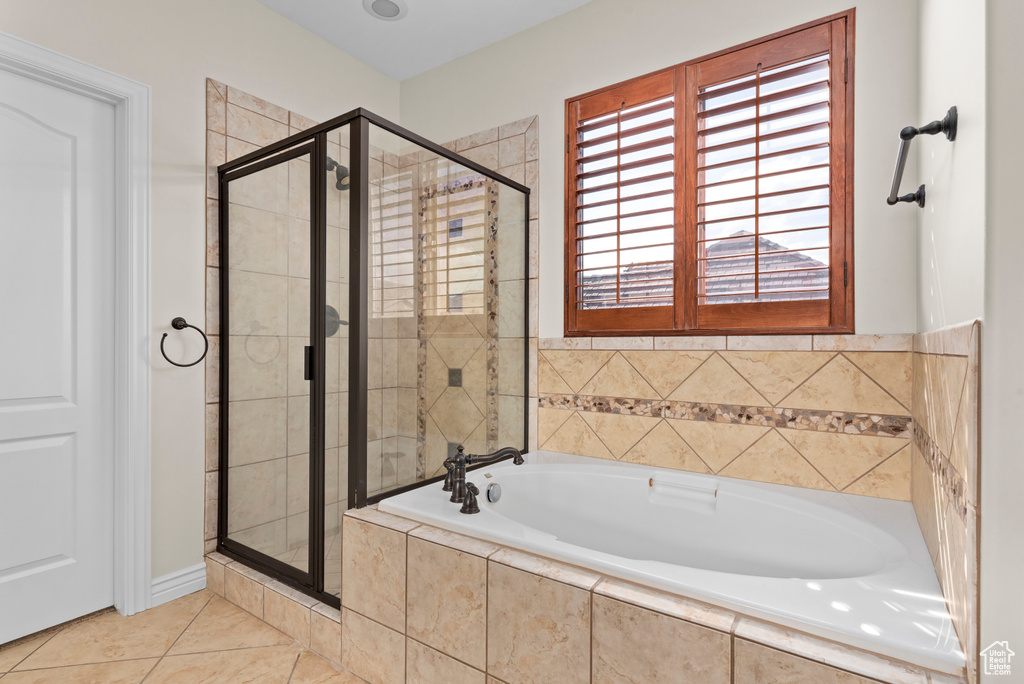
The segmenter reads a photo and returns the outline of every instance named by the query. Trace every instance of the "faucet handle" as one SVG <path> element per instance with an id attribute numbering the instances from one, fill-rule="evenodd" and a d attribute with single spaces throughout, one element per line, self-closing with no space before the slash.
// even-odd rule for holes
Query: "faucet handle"
<path id="1" fill-rule="evenodd" d="M 450 458 L 446 458 L 443 463 L 443 465 L 446 469 L 446 473 L 442 489 L 446 492 L 449 492 L 453 490 L 454 469 L 454 464 Z"/>
<path id="2" fill-rule="evenodd" d="M 460 513 L 467 514 L 475 514 L 480 512 L 480 509 L 477 503 L 477 495 L 479 495 L 479 490 L 475 484 L 471 482 L 466 482 L 466 493 Z"/>

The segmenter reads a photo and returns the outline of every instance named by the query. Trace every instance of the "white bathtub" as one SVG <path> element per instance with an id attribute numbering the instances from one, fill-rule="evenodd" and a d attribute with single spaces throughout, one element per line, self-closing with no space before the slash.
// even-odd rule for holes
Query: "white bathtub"
<path id="1" fill-rule="evenodd" d="M 480 488 L 480 515 L 462 515 L 438 483 L 383 500 L 379 507 L 384 511 L 573 564 L 608 575 L 697 599 L 939 671 L 955 673 L 963 667 L 964 659 L 911 505 L 907 503 L 752 482 L 538 451 L 521 467 L 507 462 L 469 473 L 468 478 Z M 487 502 L 486 487 L 498 483 L 503 493 L 498 503 Z"/>

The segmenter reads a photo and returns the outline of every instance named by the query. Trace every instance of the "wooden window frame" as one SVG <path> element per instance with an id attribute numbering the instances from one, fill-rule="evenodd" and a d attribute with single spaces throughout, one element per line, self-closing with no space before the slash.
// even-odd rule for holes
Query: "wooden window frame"
<path id="1" fill-rule="evenodd" d="M 854 122 L 854 61 L 855 9 L 851 9 L 571 98 L 566 99 L 564 336 L 696 335 L 854 333 L 853 202 Z M 745 60 L 768 41 L 787 47 L 784 39 L 812 29 L 814 37 L 828 41 L 830 60 L 830 106 L 830 124 L 841 114 L 841 126 L 830 125 L 830 260 L 829 299 L 756 302 L 698 307 L 696 255 L 692 246 L 696 244 L 696 104 L 701 65 Z M 576 131 L 583 99 L 592 110 L 600 110 L 602 101 L 620 103 L 624 92 L 634 97 L 629 106 L 645 101 L 636 92 L 661 87 L 671 82 L 675 99 L 675 193 L 674 290 L 673 305 L 579 310 L 577 298 L 577 193 L 576 166 L 578 155 Z"/>

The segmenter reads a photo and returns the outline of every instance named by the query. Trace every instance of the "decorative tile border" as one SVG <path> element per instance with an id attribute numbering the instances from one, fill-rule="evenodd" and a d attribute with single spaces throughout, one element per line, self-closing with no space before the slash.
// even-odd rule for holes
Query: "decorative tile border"
<path id="1" fill-rule="evenodd" d="M 912 419 L 907 415 L 874 415 L 834 411 L 747 406 L 679 401 L 623 398 L 541 393 L 538 406 L 545 408 L 701 421 L 859 435 L 893 437 L 911 439 Z"/>
<path id="2" fill-rule="evenodd" d="M 937 444 L 919 423 L 912 426 L 912 437 L 914 445 L 918 448 L 944 496 L 953 506 L 956 513 L 961 520 L 966 524 L 967 516 L 966 482 Z"/>

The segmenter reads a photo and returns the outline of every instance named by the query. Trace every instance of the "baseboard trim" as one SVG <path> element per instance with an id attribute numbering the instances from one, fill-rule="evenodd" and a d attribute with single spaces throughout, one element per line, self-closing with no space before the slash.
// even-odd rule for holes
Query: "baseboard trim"
<path id="1" fill-rule="evenodd" d="M 152 579 L 152 606 L 154 607 L 197 591 L 204 589 L 206 585 L 206 566 L 204 562 Z"/>

